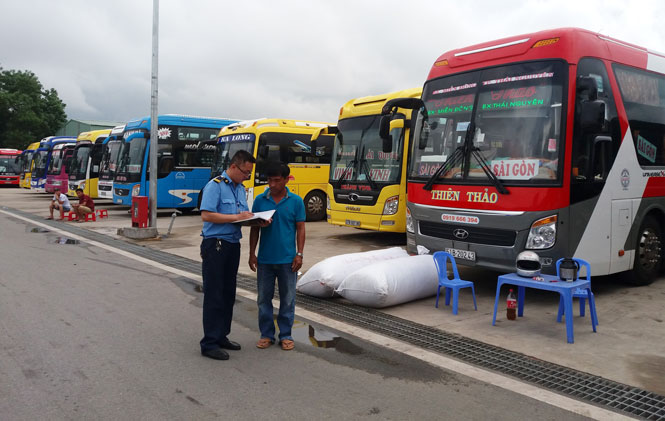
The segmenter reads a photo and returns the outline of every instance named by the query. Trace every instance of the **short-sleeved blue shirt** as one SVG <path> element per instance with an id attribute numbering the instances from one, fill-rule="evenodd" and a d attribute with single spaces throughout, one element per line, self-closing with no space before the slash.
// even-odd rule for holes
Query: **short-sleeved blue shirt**
<path id="1" fill-rule="evenodd" d="M 214 178 L 207 183 L 203 190 L 200 210 L 226 214 L 237 214 L 243 211 L 248 211 L 245 187 L 240 183 L 236 185 L 224 171 L 222 175 Z M 238 243 L 242 236 L 240 224 L 228 223 L 218 224 L 220 223 L 203 222 L 202 236 L 205 238 L 217 238 L 234 243 Z"/>
<path id="2" fill-rule="evenodd" d="M 266 227 L 261 227 L 259 249 L 257 257 L 258 262 L 262 264 L 283 264 L 292 262 L 296 254 L 296 222 L 304 222 L 306 218 L 304 203 L 302 198 L 289 191 L 287 186 L 287 195 L 276 204 L 270 193 L 269 187 L 263 194 L 256 197 L 253 204 L 252 212 L 275 210 L 272 219 L 272 223 Z"/>

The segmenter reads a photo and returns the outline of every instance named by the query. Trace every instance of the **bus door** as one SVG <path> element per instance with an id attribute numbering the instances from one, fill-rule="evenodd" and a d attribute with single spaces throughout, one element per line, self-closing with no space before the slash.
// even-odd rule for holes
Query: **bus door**
<path id="1" fill-rule="evenodd" d="M 594 58 L 582 58 L 578 64 L 576 77 L 575 116 L 571 160 L 571 185 L 569 241 L 576 255 L 586 259 L 602 274 L 629 270 L 633 260 L 632 247 L 626 247 L 626 240 L 629 236 L 636 209 L 633 205 L 631 198 L 623 194 L 612 193 L 613 189 L 604 188 L 620 146 L 621 131 L 614 98 L 605 65 L 601 60 Z M 590 114 L 585 110 L 600 105 L 604 108 L 604 120 L 590 123 L 582 116 Z M 600 205 L 605 195 L 612 195 L 610 208 Z M 613 170 L 627 171 L 622 167 Z M 619 257 L 620 249 L 625 252 Z"/>
<path id="2" fill-rule="evenodd" d="M 169 183 L 168 196 L 175 207 L 195 207 L 197 204 L 197 195 L 200 189 L 194 189 L 201 181 L 195 180 L 198 172 L 194 170 L 197 166 L 196 159 L 196 154 L 198 146 L 198 142 L 179 142 L 173 145 L 172 151 L 174 168 L 172 169 L 173 175 L 165 178 Z"/>

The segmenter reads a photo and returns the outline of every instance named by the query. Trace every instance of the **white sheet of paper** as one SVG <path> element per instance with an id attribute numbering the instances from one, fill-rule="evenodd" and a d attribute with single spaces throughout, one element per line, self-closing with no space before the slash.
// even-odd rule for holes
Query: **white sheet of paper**
<path id="1" fill-rule="evenodd" d="M 253 220 L 256 219 L 260 219 L 269 220 L 272 216 L 274 214 L 275 210 L 267 210 L 269 211 L 255 212 L 253 217 L 234 222 L 235 223 L 240 223 Z"/>

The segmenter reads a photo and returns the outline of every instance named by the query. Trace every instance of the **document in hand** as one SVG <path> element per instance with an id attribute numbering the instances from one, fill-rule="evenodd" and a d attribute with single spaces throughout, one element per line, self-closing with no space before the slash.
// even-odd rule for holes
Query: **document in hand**
<path id="1" fill-rule="evenodd" d="M 268 220 L 271 218 L 275 211 L 276 210 L 267 210 L 269 211 L 255 212 L 252 217 L 238 221 L 234 222 L 235 223 L 242 223 L 253 220 L 257 219 L 261 219 Z"/>

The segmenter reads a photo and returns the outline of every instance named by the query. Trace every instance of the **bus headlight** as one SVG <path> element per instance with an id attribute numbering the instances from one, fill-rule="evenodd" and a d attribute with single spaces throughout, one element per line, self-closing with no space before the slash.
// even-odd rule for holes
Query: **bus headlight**
<path id="1" fill-rule="evenodd" d="M 137 196 L 140 194 L 140 184 L 135 184 L 132 188 L 131 195 L 132 197 Z"/>
<path id="2" fill-rule="evenodd" d="M 413 220 L 409 209 L 407 206 L 406 213 L 406 231 L 410 233 L 414 233 L 415 232 L 414 227 Z"/>
<path id="3" fill-rule="evenodd" d="M 526 242 L 526 249 L 546 249 L 552 247 L 556 241 L 556 231 L 557 215 L 552 216 L 535 221 L 532 225 Z"/>
<path id="4" fill-rule="evenodd" d="M 393 215 L 397 213 L 399 204 L 399 196 L 392 196 L 387 199 L 384 205 L 383 214 L 386 215 Z"/>

